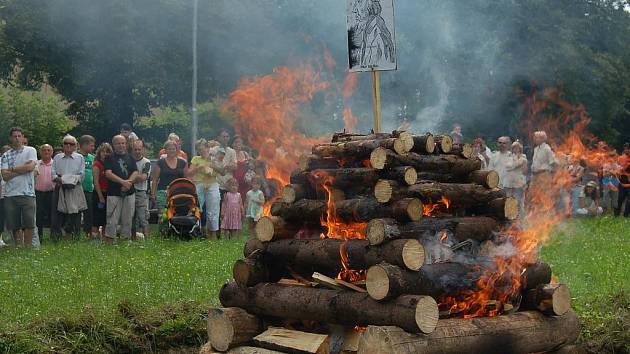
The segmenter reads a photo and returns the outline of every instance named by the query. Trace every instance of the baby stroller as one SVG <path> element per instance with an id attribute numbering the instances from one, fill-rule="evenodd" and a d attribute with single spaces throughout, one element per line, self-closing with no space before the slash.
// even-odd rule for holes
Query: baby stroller
<path id="1" fill-rule="evenodd" d="M 162 233 L 166 235 L 175 236 L 185 239 L 189 239 L 193 237 L 201 235 L 201 212 L 199 208 L 195 185 L 191 180 L 184 178 L 179 178 L 171 182 L 167 188 L 167 205 L 164 217 L 163 224 Z"/>

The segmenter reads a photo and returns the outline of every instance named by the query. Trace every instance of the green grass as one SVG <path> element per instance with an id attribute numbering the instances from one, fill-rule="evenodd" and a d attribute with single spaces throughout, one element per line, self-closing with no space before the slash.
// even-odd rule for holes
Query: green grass
<path id="1" fill-rule="evenodd" d="M 154 238 L 143 243 L 124 243 L 117 246 L 100 246 L 86 241 L 54 244 L 48 242 L 38 251 L 0 248 L 0 352 L 154 352 L 174 347 L 191 347 L 205 342 L 205 314 L 209 305 L 217 303 L 220 286 L 230 278 L 233 261 L 242 256 L 243 239 L 224 241 L 173 241 Z M 593 352 L 621 353 L 630 351 L 629 325 L 630 309 L 630 220 L 603 218 L 570 221 L 557 228 L 555 237 L 542 249 L 542 256 L 551 265 L 555 275 L 571 289 L 574 308 L 581 318 L 583 325 L 581 341 Z"/>

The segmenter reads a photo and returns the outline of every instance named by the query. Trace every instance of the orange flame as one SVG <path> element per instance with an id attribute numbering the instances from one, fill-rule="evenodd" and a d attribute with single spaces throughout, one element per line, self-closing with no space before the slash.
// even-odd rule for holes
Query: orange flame
<path id="1" fill-rule="evenodd" d="M 339 251 L 341 259 L 342 269 L 336 278 L 349 282 L 356 282 L 360 281 L 365 280 L 367 276 L 367 272 L 365 269 L 361 270 L 355 270 L 350 268 L 349 264 L 349 260 L 345 249 L 347 241 L 340 245 Z"/>
<path id="2" fill-rule="evenodd" d="M 434 202 L 423 203 L 423 215 L 426 216 L 430 216 L 434 215 L 435 212 L 440 211 L 448 210 L 450 206 L 450 200 L 444 196 L 441 196 L 441 198 L 439 202 L 433 203 Z"/>
<path id="3" fill-rule="evenodd" d="M 516 249 L 511 255 L 495 256 L 495 269 L 485 270 L 477 283 L 476 290 L 463 292 L 455 296 L 440 298 L 440 307 L 452 315 L 461 315 L 465 317 L 494 316 L 500 314 L 498 308 L 485 306 L 492 300 L 498 300 L 504 304 L 519 296 L 522 286 L 522 276 L 528 264 L 533 264 L 537 260 L 539 247 L 550 239 L 553 228 L 567 217 L 566 210 L 559 208 L 558 201 L 575 182 L 567 170 L 567 165 L 572 161 L 585 160 L 588 166 L 599 169 L 607 163 L 614 161 L 616 157 L 606 143 L 599 141 L 587 129 L 590 118 L 582 105 L 573 105 L 562 99 L 558 89 L 546 89 L 541 96 L 534 94 L 523 102 L 527 112 L 523 127 L 528 135 L 538 130 L 545 130 L 559 163 L 554 173 L 540 183 L 532 182 L 527 192 L 526 214 L 524 220 L 513 224 L 504 231 L 504 238 Z"/>

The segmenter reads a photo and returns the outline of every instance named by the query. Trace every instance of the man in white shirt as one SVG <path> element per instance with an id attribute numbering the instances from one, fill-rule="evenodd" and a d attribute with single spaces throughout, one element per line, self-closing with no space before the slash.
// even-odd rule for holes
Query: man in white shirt
<path id="1" fill-rule="evenodd" d="M 134 222 L 135 230 L 142 232 L 145 239 L 149 237 L 149 226 L 148 217 L 149 211 L 148 180 L 151 173 L 151 161 L 144 156 L 145 152 L 144 143 L 142 140 L 137 140 L 133 142 L 132 152 L 132 156 L 136 162 L 138 173 L 134 183 L 135 193 L 135 209 Z M 135 235 L 132 231 L 132 237 Z"/>
<path id="2" fill-rule="evenodd" d="M 507 165 L 512 161 L 512 155 L 510 150 L 511 144 L 511 138 L 507 136 L 503 136 L 498 138 L 498 142 L 499 150 L 494 152 L 490 156 L 490 162 L 488 168 L 489 170 L 493 170 L 497 172 L 499 176 L 499 187 L 504 188 L 510 188 L 507 176 Z"/>
<path id="3" fill-rule="evenodd" d="M 538 131 L 534 133 L 534 143 L 535 147 L 532 159 L 532 176 L 530 184 L 530 188 L 539 188 L 542 190 L 549 188 L 553 172 L 557 164 L 557 160 L 550 146 L 546 143 L 547 139 L 547 134 L 543 131 Z"/>
<path id="4" fill-rule="evenodd" d="M 3 193 L 4 197 L 5 221 L 7 230 L 12 232 L 17 246 L 31 247 L 33 238 L 33 230 L 35 227 L 35 219 L 36 207 L 34 183 L 34 174 L 37 158 L 37 151 L 32 147 L 23 145 L 23 132 L 19 127 L 10 128 L 9 135 L 9 139 L 11 143 L 12 149 L 4 153 L 1 160 L 1 171 L 2 177 L 5 182 Z"/>

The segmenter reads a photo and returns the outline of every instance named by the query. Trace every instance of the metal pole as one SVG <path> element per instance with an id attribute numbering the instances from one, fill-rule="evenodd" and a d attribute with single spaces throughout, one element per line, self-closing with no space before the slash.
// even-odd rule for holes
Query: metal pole
<path id="1" fill-rule="evenodd" d="M 198 122 L 197 107 L 197 29 L 198 7 L 198 0 L 193 0 L 193 13 L 192 52 L 192 64 L 193 68 L 192 81 L 192 120 L 191 143 L 191 148 L 192 156 L 196 156 L 195 146 L 197 139 Z"/>

